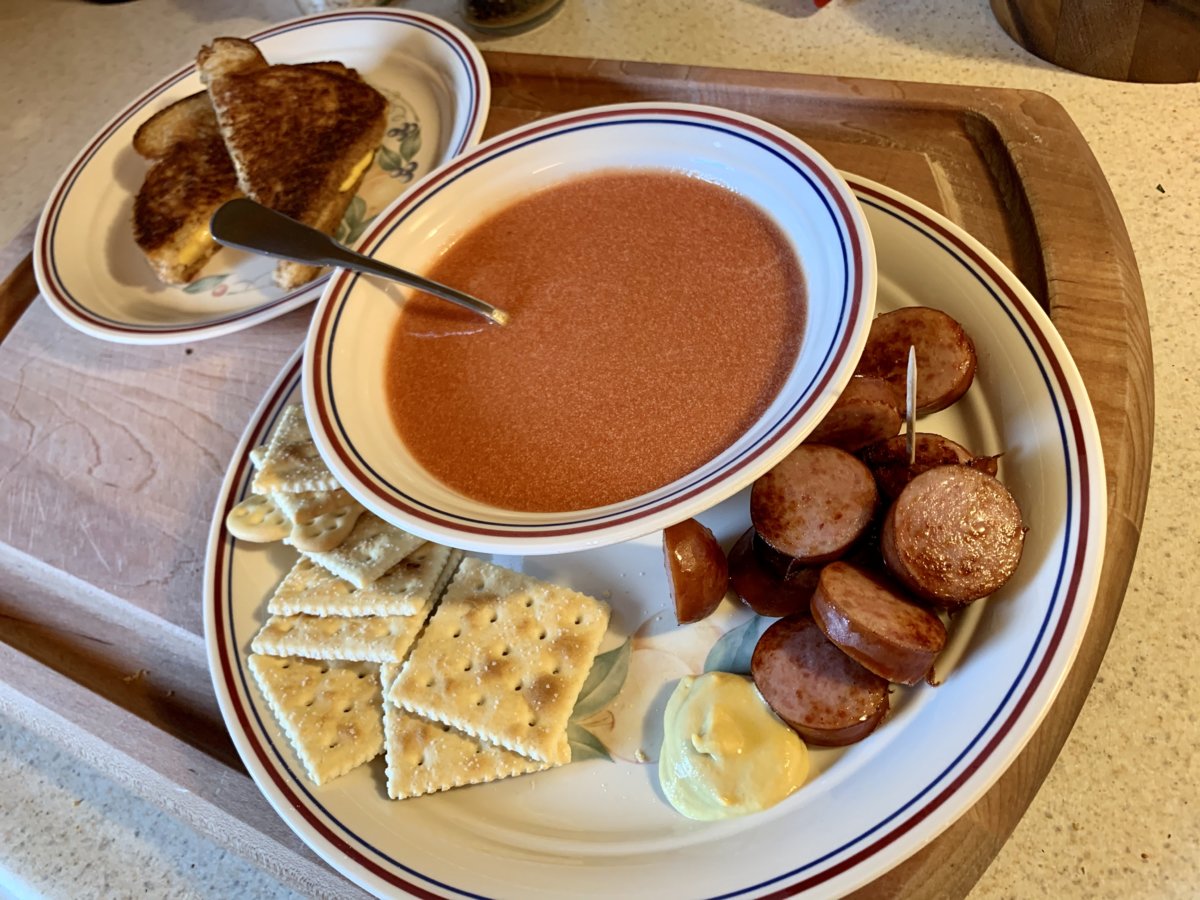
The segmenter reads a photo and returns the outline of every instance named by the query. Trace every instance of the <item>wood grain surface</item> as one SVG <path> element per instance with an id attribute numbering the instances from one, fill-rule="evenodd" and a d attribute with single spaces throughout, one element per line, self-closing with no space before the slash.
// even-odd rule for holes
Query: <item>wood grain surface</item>
<path id="1" fill-rule="evenodd" d="M 126 347 L 90 339 L 60 322 L 19 273 L 31 233 L 19 253 L 9 250 L 0 310 L 24 310 L 0 345 L 0 649 L 0 707 L 41 733 L 51 734 L 112 776 L 308 894 L 350 890 L 289 833 L 241 769 L 220 719 L 204 665 L 200 587 L 206 537 L 218 488 L 236 441 L 269 383 L 304 337 L 307 309 L 250 330 L 193 345 Z M 1109 493 L 1107 552 L 1097 604 L 1081 651 L 1054 708 L 1019 759 L 983 800 L 931 845 L 860 893 L 864 896 L 953 897 L 965 895 L 1002 846 L 1056 758 L 1092 683 L 1119 611 L 1137 544 L 1149 478 L 1153 414 L 1150 344 L 1141 285 L 1123 223 L 1100 169 L 1069 117 L 1052 99 L 1037 93 L 494 53 L 486 54 L 494 88 L 489 134 L 565 109 L 630 100 L 677 100 L 726 106 L 762 117 L 800 135 L 840 167 L 891 186 L 947 215 L 995 252 L 1046 307 L 1079 366 L 1100 422 Z"/>

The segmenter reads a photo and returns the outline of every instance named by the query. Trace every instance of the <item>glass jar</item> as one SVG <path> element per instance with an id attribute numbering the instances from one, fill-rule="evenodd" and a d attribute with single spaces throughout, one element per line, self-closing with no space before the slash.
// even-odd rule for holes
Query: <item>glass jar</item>
<path id="1" fill-rule="evenodd" d="M 481 32 L 500 35 L 516 34 L 535 27 L 550 18 L 562 4 L 563 0 L 462 0 L 462 12 L 464 19 L 469 26 Z"/>

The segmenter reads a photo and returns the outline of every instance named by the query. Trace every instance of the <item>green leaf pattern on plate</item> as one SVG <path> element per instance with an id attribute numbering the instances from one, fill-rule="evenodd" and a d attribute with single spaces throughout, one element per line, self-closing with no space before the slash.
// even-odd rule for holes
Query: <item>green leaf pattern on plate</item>
<path id="1" fill-rule="evenodd" d="M 335 239 L 341 243 L 350 245 L 356 242 L 366 228 L 375 217 L 366 215 L 367 209 L 366 203 L 361 196 L 355 196 L 349 205 L 335 233 Z"/>
<path id="2" fill-rule="evenodd" d="M 204 277 L 188 284 L 183 289 L 184 292 L 190 294 L 196 294 L 208 292 L 226 279 L 229 273 L 214 275 Z"/>
<path id="3" fill-rule="evenodd" d="M 572 714 L 572 719 L 579 720 L 587 718 L 606 706 L 617 696 L 627 677 L 632 648 L 630 639 L 626 639 L 620 646 L 597 656 L 581 690 Z"/>
<path id="4" fill-rule="evenodd" d="M 419 151 L 421 147 L 421 135 L 420 126 L 414 123 L 409 123 L 413 126 L 410 131 L 402 137 L 399 150 L 400 155 L 405 162 L 411 161 Z"/>
<path id="5" fill-rule="evenodd" d="M 398 92 L 386 91 L 389 102 L 388 123 L 384 138 L 376 156 L 376 163 L 387 174 L 405 183 L 411 182 L 415 176 L 419 164 L 415 157 L 422 148 L 422 128 L 415 110 Z"/>
<path id="6" fill-rule="evenodd" d="M 264 260 L 265 267 L 258 273 L 250 277 L 239 277 L 233 271 L 205 276 L 185 286 L 182 290 L 190 295 L 209 294 L 214 298 L 218 298 L 267 289 L 272 285 L 274 267 L 269 260 Z"/>
<path id="7" fill-rule="evenodd" d="M 601 759 L 613 761 L 606 747 L 590 732 L 572 721 L 568 724 L 567 733 L 571 751 L 571 762 L 578 762 L 589 759 Z"/>
<path id="8" fill-rule="evenodd" d="M 599 739 L 577 722 L 591 717 L 613 701 L 620 692 L 627 678 L 632 650 L 631 640 L 627 639 L 621 645 L 597 656 L 581 689 L 568 726 L 568 739 L 571 745 L 573 761 L 596 758 L 601 758 L 611 761 L 611 756 Z"/>
<path id="9" fill-rule="evenodd" d="M 750 674 L 752 654 L 761 634 L 775 620 L 756 615 L 743 624 L 728 631 L 713 646 L 706 659 L 704 668 L 705 672 L 718 671 L 739 674 Z"/>

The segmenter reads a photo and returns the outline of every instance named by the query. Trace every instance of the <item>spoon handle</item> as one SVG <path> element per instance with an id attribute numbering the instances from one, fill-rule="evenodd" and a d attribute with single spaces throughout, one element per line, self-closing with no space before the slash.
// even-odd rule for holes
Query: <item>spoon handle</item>
<path id="1" fill-rule="evenodd" d="M 507 313 L 479 299 L 450 287 L 352 251 L 327 235 L 247 198 L 239 198 L 224 203 L 211 217 L 210 228 L 213 238 L 221 244 L 273 257 L 322 266 L 336 266 L 394 281 L 460 305 L 502 325 L 508 321 Z"/>

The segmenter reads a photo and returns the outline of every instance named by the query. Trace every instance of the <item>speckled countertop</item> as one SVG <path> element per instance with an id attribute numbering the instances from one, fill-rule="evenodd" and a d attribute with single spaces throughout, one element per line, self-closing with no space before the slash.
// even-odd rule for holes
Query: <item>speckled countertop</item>
<path id="1" fill-rule="evenodd" d="M 1200 895 L 1200 733 L 1194 662 L 1200 627 L 1191 608 L 1200 591 L 1200 519 L 1187 508 L 1200 494 L 1200 320 L 1194 266 L 1200 241 L 1200 85 L 1150 86 L 1101 81 L 1054 68 L 1022 51 L 998 28 L 984 0 L 838 0 L 816 13 L 808 0 L 567 0 L 560 14 L 533 33 L 487 43 L 496 49 L 1035 89 L 1051 94 L 1065 107 L 1093 148 L 1125 217 L 1142 276 L 1153 337 L 1157 406 L 1152 482 L 1141 545 L 1123 611 L 1097 680 L 1060 758 L 1015 833 L 974 890 L 971 897 L 1192 897 Z M 37 214 L 55 179 L 86 139 L 131 97 L 178 66 L 200 42 L 214 35 L 246 33 L 303 11 L 297 0 L 141 0 L 112 6 L 67 0 L 4 0 L 0 5 L 0 123 L 5 151 L 0 159 L 0 247 Z M 0 714 L 0 896 L 288 896 L 278 883 Z M 442 0 L 399 4 L 457 20 L 458 4 Z"/>

